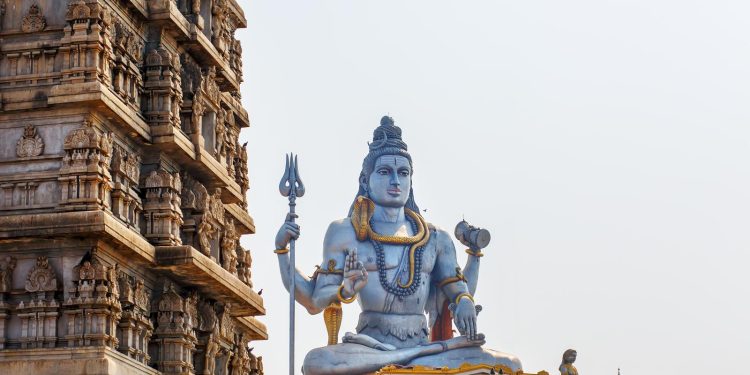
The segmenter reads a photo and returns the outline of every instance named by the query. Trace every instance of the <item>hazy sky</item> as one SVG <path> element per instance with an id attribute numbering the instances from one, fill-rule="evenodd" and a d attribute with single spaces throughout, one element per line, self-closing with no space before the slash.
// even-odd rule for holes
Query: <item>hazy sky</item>
<path id="1" fill-rule="evenodd" d="M 244 51 L 243 99 L 253 125 L 240 136 L 249 143 L 249 209 L 259 232 L 241 241 L 254 252 L 253 281 L 265 299 L 270 340 L 255 344 L 269 375 L 287 372 L 288 297 L 280 278 L 272 240 L 288 208 L 277 189 L 285 152 L 297 151 L 307 192 L 297 205 L 303 234 L 298 243 L 298 267 L 310 273 L 321 261 L 323 236 L 329 222 L 345 216 L 356 191 L 361 162 L 381 115 L 390 114 L 402 129 L 415 163 L 414 193 L 428 220 L 450 230 L 462 218 L 491 230 L 493 239 L 483 259 L 476 301 L 484 307 L 477 325 L 488 337 L 486 346 L 518 355 L 529 373 L 546 370 L 555 375 L 563 351 L 571 346 L 579 351 L 577 366 L 582 375 L 639 374 L 734 373 L 748 368 L 750 353 L 750 146 L 750 2 L 742 1 L 571 0 L 461 1 L 242 1 L 250 27 L 239 32 Z M 326 344 L 323 319 L 298 308 L 297 368 L 308 350 Z M 342 332 L 354 330 L 359 306 L 345 305 Z M 465 263 L 465 254 L 459 250 L 459 265 Z"/>

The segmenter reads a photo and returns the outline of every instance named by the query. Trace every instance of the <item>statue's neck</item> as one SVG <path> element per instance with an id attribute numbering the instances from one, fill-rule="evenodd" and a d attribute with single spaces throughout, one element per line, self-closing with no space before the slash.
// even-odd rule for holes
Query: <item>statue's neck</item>
<path id="1" fill-rule="evenodd" d="M 406 220 L 404 211 L 404 207 L 387 207 L 381 206 L 376 204 L 375 207 L 372 218 L 372 220 L 377 222 L 400 223 Z"/>

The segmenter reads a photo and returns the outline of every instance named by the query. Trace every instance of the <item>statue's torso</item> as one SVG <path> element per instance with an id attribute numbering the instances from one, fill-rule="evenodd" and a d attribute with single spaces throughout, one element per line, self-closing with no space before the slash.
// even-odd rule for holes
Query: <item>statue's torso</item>
<path id="1" fill-rule="evenodd" d="M 377 263 L 377 252 L 370 241 L 357 241 L 353 234 L 351 226 L 341 226 L 339 230 L 351 232 L 341 236 L 347 238 L 346 244 L 340 244 L 348 249 L 357 248 L 358 260 L 362 262 L 368 272 L 368 281 L 365 287 L 359 292 L 359 302 L 363 311 L 398 314 L 424 314 L 426 301 L 430 290 L 431 274 L 434 268 L 438 251 L 434 235 L 422 249 L 422 269 L 415 272 L 421 272 L 420 285 L 412 295 L 401 297 L 388 293 L 381 285 Z M 402 283 L 407 282 L 409 277 L 408 257 L 409 245 L 395 245 L 381 244 L 384 255 L 386 274 L 388 282 L 393 282 L 397 271 L 400 275 Z M 382 234 L 390 235 L 397 231 L 391 226 L 374 224 L 373 229 Z M 411 228 L 406 228 L 409 236 L 414 234 Z"/>

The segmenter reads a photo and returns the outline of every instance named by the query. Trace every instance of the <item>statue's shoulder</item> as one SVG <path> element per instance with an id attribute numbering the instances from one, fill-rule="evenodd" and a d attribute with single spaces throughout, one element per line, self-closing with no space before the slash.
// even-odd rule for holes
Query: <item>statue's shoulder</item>
<path id="1" fill-rule="evenodd" d="M 431 235 L 437 240 L 449 240 L 451 239 L 450 234 L 449 232 L 442 227 L 441 227 L 429 222 L 426 222 L 427 224 L 428 229 L 431 231 Z"/>
<path id="2" fill-rule="evenodd" d="M 334 251 L 338 249 L 344 250 L 350 247 L 357 242 L 355 233 L 349 217 L 337 220 L 330 223 L 325 236 L 324 247 L 329 251 Z"/>

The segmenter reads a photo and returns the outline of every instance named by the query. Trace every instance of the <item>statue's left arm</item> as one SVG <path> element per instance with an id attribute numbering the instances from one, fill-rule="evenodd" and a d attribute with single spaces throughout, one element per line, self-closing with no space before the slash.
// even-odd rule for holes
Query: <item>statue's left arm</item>
<path id="1" fill-rule="evenodd" d="M 440 287 L 448 299 L 455 305 L 454 315 L 454 322 L 460 333 L 467 336 L 472 340 L 477 338 L 476 311 L 473 299 L 465 279 L 462 274 L 457 262 L 456 251 L 450 236 L 446 231 L 438 229 L 435 234 L 435 238 L 437 249 L 437 257 L 432 277 L 433 281 Z"/>

